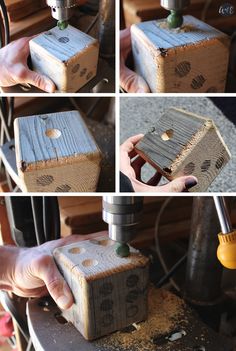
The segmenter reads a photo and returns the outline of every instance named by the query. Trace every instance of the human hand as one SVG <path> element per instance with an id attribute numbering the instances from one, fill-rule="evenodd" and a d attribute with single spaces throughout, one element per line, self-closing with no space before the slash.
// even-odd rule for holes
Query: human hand
<path id="1" fill-rule="evenodd" d="M 197 178 L 193 176 L 182 176 L 175 179 L 164 185 L 158 186 L 157 185 L 162 177 L 160 173 L 156 172 L 156 174 L 146 183 L 142 182 L 141 177 L 141 170 L 146 161 L 138 155 L 134 148 L 137 143 L 143 138 L 144 134 L 140 134 L 129 138 L 120 146 L 120 171 L 127 176 L 130 180 L 132 184 L 133 188 L 135 192 L 181 192 L 186 191 L 191 188 L 197 184 Z"/>
<path id="2" fill-rule="evenodd" d="M 83 240 L 92 239 L 102 235 L 107 235 L 107 232 L 102 232 L 86 235 L 73 235 L 57 240 L 47 242 L 37 247 L 29 248 L 7 247 L 2 246 L 1 250 L 8 250 L 8 257 L 10 258 L 11 262 L 7 264 L 6 271 L 8 272 L 4 279 L 5 285 L 1 288 L 13 291 L 16 295 L 26 297 L 40 297 L 48 294 L 48 291 L 57 304 L 62 309 L 67 309 L 72 305 L 74 300 L 69 287 L 60 273 L 54 261 L 52 254 L 54 249 L 56 248 Z M 5 252 L 5 257 L 7 253 Z"/>
<path id="3" fill-rule="evenodd" d="M 122 88 L 126 91 L 130 93 L 146 93 L 150 92 L 149 86 L 148 85 L 144 79 L 131 70 L 126 66 L 126 61 L 128 56 L 131 51 L 131 37 L 130 28 L 126 28 L 128 29 L 121 30 L 120 33 L 120 84 Z"/>
<path id="4" fill-rule="evenodd" d="M 13 86 L 19 84 L 29 84 L 49 93 L 54 92 L 56 88 L 55 85 L 49 78 L 31 70 L 29 68 L 27 64 L 27 60 L 30 53 L 29 48 L 29 41 L 34 37 L 25 37 L 12 42 L 4 47 L 0 49 L 0 63 L 1 67 L 0 74 L 0 87 L 8 87 Z"/>

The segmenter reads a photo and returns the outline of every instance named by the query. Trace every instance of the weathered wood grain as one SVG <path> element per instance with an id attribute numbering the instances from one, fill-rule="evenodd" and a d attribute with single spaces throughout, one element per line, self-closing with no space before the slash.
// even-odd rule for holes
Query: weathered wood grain
<path id="1" fill-rule="evenodd" d="M 87 340 L 92 340 L 128 326 L 133 323 L 144 320 L 147 315 L 147 295 L 148 273 L 148 259 L 140 254 L 137 250 L 131 248 L 131 255 L 126 258 L 121 258 L 116 255 L 115 250 L 116 243 L 106 237 L 102 237 L 92 240 L 87 240 L 59 248 L 54 251 L 54 256 L 55 260 L 71 289 L 76 303 L 67 311 L 63 312 L 64 316 L 75 325 L 75 326 Z"/>
<path id="2" fill-rule="evenodd" d="M 55 113 L 51 114 L 17 118 L 14 122 L 15 139 L 16 159 L 19 177 L 21 178 L 23 191 L 62 192 L 91 191 L 95 191 L 100 171 L 101 154 L 93 138 L 78 111 L 69 111 L 67 112 Z"/>
<path id="3" fill-rule="evenodd" d="M 220 172 L 229 160 L 231 156 L 229 151 L 213 121 L 208 118 L 204 118 L 182 110 L 171 108 L 160 119 L 157 125 L 153 126 L 140 142 L 135 146 L 136 150 L 144 159 L 155 167 L 162 174 L 168 179 L 172 180 L 179 176 L 186 175 L 192 175 L 196 176 L 198 180 L 198 184 L 189 191 L 205 191 L 211 183 Z"/>
<path id="4" fill-rule="evenodd" d="M 136 24 L 131 27 L 132 47 L 136 72 L 146 79 L 152 92 L 224 92 L 228 65 L 229 49 L 229 37 L 225 34 L 197 19 L 191 16 L 184 16 L 184 25 L 179 29 L 168 29 L 166 20 L 150 21 Z"/>
<path id="5" fill-rule="evenodd" d="M 30 50 L 32 63 L 34 70 L 49 77 L 56 85 L 58 91 L 63 92 L 76 92 L 96 75 L 97 70 L 98 56 L 99 49 L 97 40 L 86 34 L 71 26 L 68 26 L 65 30 L 61 31 L 58 27 L 53 28 L 50 30 L 37 36 L 30 41 Z"/>

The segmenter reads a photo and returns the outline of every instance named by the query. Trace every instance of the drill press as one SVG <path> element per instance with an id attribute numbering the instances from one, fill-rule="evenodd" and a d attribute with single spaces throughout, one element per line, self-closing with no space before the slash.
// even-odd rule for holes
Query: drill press
<path id="1" fill-rule="evenodd" d="M 63 30 L 64 29 L 68 26 L 68 22 L 67 22 L 72 15 L 73 13 L 73 8 L 77 6 L 78 4 L 78 0 L 45 0 L 47 1 L 47 5 L 52 8 L 51 9 L 52 17 L 58 20 L 58 25 L 59 29 Z"/>
<path id="2" fill-rule="evenodd" d="M 131 241 L 134 237 L 136 232 L 136 227 L 139 221 L 140 215 L 143 205 L 143 197 L 127 196 L 103 196 L 103 219 L 109 226 L 109 237 L 118 243 L 116 250 L 117 255 L 121 257 L 125 257 L 129 256 L 129 247 L 127 243 Z"/>
<path id="3" fill-rule="evenodd" d="M 181 27 L 181 26 L 183 23 L 183 17 L 182 12 L 184 8 L 190 5 L 190 0 L 161 0 L 161 6 L 169 11 L 170 11 L 170 15 L 167 18 L 167 23 L 170 29 L 171 28 L 176 28 Z"/>

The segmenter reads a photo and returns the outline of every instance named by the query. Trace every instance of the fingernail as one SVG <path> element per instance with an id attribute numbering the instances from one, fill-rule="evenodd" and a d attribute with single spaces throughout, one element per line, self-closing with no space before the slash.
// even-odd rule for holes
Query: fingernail
<path id="1" fill-rule="evenodd" d="M 63 309 L 67 309 L 70 304 L 71 300 L 70 298 L 64 295 L 61 296 L 57 299 L 57 303 L 60 308 Z"/>
<path id="2" fill-rule="evenodd" d="M 189 189 L 195 186 L 196 184 L 197 186 L 197 180 L 195 179 L 188 179 L 185 181 L 185 185 L 186 189 Z"/>
<path id="3" fill-rule="evenodd" d="M 138 88 L 136 92 L 137 93 L 145 93 L 146 91 L 142 88 Z"/>

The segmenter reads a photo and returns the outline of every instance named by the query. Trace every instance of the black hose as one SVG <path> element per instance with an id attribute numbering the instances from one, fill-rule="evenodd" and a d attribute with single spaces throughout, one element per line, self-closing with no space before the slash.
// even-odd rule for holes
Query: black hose
<path id="1" fill-rule="evenodd" d="M 51 239 L 51 230 L 52 232 L 51 223 L 51 213 L 50 204 L 49 202 L 50 198 L 44 196 L 43 199 L 43 224 L 45 240 L 48 241 L 52 240 Z"/>
<path id="2" fill-rule="evenodd" d="M 50 200 L 50 204 L 52 219 L 52 223 L 54 235 L 55 235 L 53 239 L 59 239 L 61 236 L 61 230 L 60 219 L 60 215 L 58 199 L 56 196 L 54 196 L 49 198 Z"/>
<path id="3" fill-rule="evenodd" d="M 181 259 L 174 264 L 174 265 L 169 271 L 166 275 L 164 275 L 156 285 L 157 288 L 159 288 L 163 286 L 176 272 L 186 260 L 187 258 L 187 252 Z"/>
<path id="4" fill-rule="evenodd" d="M 9 23 L 7 11 L 4 0 L 0 0 L 0 8 L 2 15 L 3 19 L 4 33 L 4 45 L 5 45 L 9 44 L 10 40 L 10 36 Z"/>
<path id="5" fill-rule="evenodd" d="M 45 238 L 43 226 L 42 205 L 42 197 L 37 197 L 31 196 L 31 201 L 33 217 L 34 222 L 35 230 L 37 245 L 40 245 L 44 243 L 45 242 Z"/>

